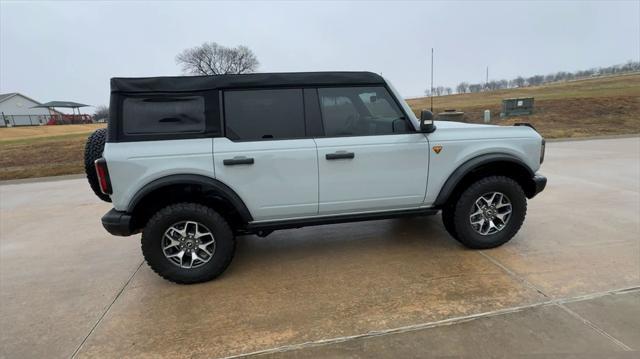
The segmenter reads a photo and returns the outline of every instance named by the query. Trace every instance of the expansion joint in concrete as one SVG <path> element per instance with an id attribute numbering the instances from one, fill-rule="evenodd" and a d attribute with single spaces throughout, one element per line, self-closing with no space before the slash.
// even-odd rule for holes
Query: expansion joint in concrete
<path id="1" fill-rule="evenodd" d="M 71 356 L 71 358 L 76 358 L 79 352 L 82 348 L 85 343 L 88 339 L 94 332 L 114 304 L 120 297 L 129 284 L 138 272 L 144 263 L 143 260 L 137 267 L 136 269 L 124 284 L 116 295 L 106 309 L 101 315 L 91 329 L 83 339 Z"/>

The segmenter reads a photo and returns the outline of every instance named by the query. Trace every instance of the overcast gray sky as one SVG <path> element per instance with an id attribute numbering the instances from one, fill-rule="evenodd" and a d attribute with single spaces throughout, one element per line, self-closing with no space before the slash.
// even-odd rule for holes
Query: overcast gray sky
<path id="1" fill-rule="evenodd" d="M 390 79 L 405 97 L 421 96 L 428 85 L 428 52 L 435 47 L 435 85 L 454 86 L 461 81 L 476 82 L 483 80 L 486 66 L 490 68 L 490 79 L 508 78 L 561 71 L 571 71 L 640 60 L 640 1 L 564 2 L 238 2 L 175 2 L 167 1 L 117 2 L 14 2 L 0 0 L 0 92 L 21 92 L 40 101 L 67 100 L 97 105 L 108 104 L 109 78 L 115 76 L 179 75 L 182 69 L 175 63 L 175 55 L 183 49 L 211 40 L 229 46 L 244 44 L 252 49 L 260 60 L 260 72 L 338 70 L 367 70 L 379 73 Z"/>

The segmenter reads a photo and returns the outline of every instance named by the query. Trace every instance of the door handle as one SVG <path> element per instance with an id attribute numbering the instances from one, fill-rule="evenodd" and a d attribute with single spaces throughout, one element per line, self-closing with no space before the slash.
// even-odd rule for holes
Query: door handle
<path id="1" fill-rule="evenodd" d="M 353 152 L 339 151 L 338 152 L 330 153 L 325 156 L 327 160 L 346 159 L 352 159 L 356 156 Z"/>
<path id="2" fill-rule="evenodd" d="M 254 158 L 250 158 L 242 156 L 243 157 L 235 157 L 231 159 L 225 159 L 223 160 L 223 164 L 228 166 L 233 165 L 250 165 L 254 164 Z"/>

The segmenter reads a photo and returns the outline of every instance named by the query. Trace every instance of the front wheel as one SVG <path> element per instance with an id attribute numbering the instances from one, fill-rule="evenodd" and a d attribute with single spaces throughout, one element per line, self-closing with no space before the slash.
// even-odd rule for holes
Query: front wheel
<path id="1" fill-rule="evenodd" d="M 478 249 L 494 248 L 508 242 L 518 231 L 524 222 L 527 206 L 525 194 L 519 184 L 511 178 L 500 176 L 489 176 L 481 179 L 469 186 L 451 206 L 448 231 L 460 242 L 469 248 Z"/>
<path id="2" fill-rule="evenodd" d="M 175 283 L 186 284 L 203 282 L 211 280 L 222 274 L 231 262 L 235 249 L 235 239 L 233 233 L 226 220 L 211 208 L 195 203 L 180 203 L 168 206 L 157 212 L 148 222 L 142 234 L 141 245 L 143 254 L 149 266 L 157 273 L 164 278 Z"/>

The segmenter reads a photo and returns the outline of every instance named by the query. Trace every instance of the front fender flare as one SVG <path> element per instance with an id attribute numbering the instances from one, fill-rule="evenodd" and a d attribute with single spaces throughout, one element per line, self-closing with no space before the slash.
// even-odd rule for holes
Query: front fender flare
<path id="1" fill-rule="evenodd" d="M 449 177 L 441 189 L 433 205 L 438 207 L 445 204 L 457 186 L 464 177 L 474 170 L 484 165 L 494 162 L 509 162 L 515 164 L 524 169 L 528 172 L 530 178 L 533 178 L 535 174 L 522 160 L 513 155 L 505 153 L 494 153 L 490 154 L 486 154 L 475 157 L 465 162 L 456 169 Z"/>

